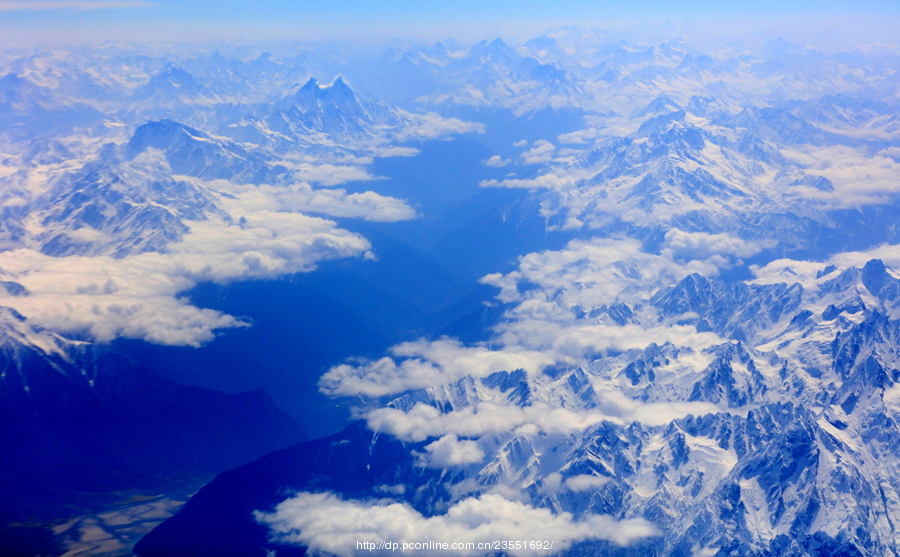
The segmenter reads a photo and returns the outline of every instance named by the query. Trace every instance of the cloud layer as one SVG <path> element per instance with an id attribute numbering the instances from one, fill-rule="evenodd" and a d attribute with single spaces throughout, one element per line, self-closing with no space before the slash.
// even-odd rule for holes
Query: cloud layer
<path id="1" fill-rule="evenodd" d="M 226 182 L 219 182 L 214 184 L 220 190 L 230 193 L 234 198 L 222 198 L 222 204 L 231 214 L 240 214 L 244 212 L 260 210 L 320 214 L 333 217 L 356 218 L 374 222 L 394 222 L 416 218 L 416 212 L 403 200 L 378 194 L 372 191 L 368 191 L 348 194 L 345 189 L 331 188 L 313 188 L 307 183 L 300 183 L 284 186 L 260 185 L 237 185 Z M 345 175 L 329 173 L 332 178 L 342 177 Z"/>
<path id="2" fill-rule="evenodd" d="M 445 413 L 430 405 L 418 404 L 408 411 L 385 407 L 373 410 L 366 417 L 368 425 L 373 431 L 391 434 L 405 441 L 420 442 L 435 437 L 453 436 L 476 437 L 505 433 L 525 427 L 524 431 L 554 435 L 567 435 L 582 431 L 601 422 L 609 422 L 621 425 L 637 421 L 651 426 L 665 424 L 688 415 L 703 415 L 717 412 L 721 409 L 714 404 L 702 402 L 642 403 L 612 394 L 603 404 L 602 408 L 590 410 L 574 410 L 539 402 L 526 406 L 489 402 L 483 402 L 457 410 Z"/>
<path id="3" fill-rule="evenodd" d="M 449 383 L 470 375 L 482 377 L 498 371 L 521 369 L 531 372 L 536 372 L 553 363 L 552 357 L 538 352 L 512 347 L 501 350 L 493 350 L 480 346 L 468 347 L 456 340 L 446 339 L 432 341 L 420 340 L 403 343 L 390 348 L 394 358 L 385 357 L 375 361 L 365 361 L 355 364 L 344 364 L 333 367 L 319 381 L 320 389 L 327 394 L 337 396 L 380 396 L 399 393 L 408 390 Z"/>
<path id="4" fill-rule="evenodd" d="M 0 291 L 0 303 L 14 308 L 37 324 L 60 332 L 84 334 L 102 342 L 119 337 L 137 338 L 160 344 L 197 346 L 212 339 L 216 329 L 245 326 L 239 319 L 218 312 L 192 306 L 178 294 L 203 281 L 226 282 L 239 279 L 270 278 L 289 273 L 311 271 L 321 260 L 365 255 L 370 246 L 364 238 L 339 228 L 331 221 L 299 214 L 260 210 L 248 213 L 240 226 L 217 217 L 191 223 L 191 231 L 181 242 L 170 245 L 167 253 L 145 253 L 117 259 L 110 256 L 84 256 L 51 257 L 26 249 L 0 253 L 0 267 L 30 292 L 29 296 L 14 296 Z"/>
<path id="5" fill-rule="evenodd" d="M 493 493 L 464 499 L 452 505 L 445 514 L 426 517 L 405 503 L 343 500 L 335 494 L 302 492 L 278 505 L 273 513 L 256 513 L 257 520 L 269 526 L 272 537 L 283 543 L 292 543 L 343 557 L 395 554 L 392 550 L 374 551 L 358 548 L 358 542 L 373 542 L 388 541 L 402 545 L 433 542 L 456 544 L 451 548 L 440 550 L 440 554 L 466 556 L 494 554 L 491 544 L 498 540 L 553 541 L 552 554 L 566 549 L 574 543 L 587 540 L 606 540 L 619 545 L 627 545 L 637 540 L 659 534 L 651 524 L 643 519 L 616 520 L 610 516 L 590 514 L 576 520 L 572 514 L 564 512 L 556 514 L 548 509 L 534 507 Z M 547 550 L 533 548 L 525 543 L 525 547 L 506 549 L 505 553 L 516 556 L 547 555 Z"/>
<path id="6" fill-rule="evenodd" d="M 669 247 L 659 255 L 644 253 L 638 240 L 605 238 L 570 242 L 565 249 L 528 254 L 520 258 L 517 270 L 508 273 L 486 275 L 481 282 L 499 288 L 498 301 L 512 305 L 496 328 L 490 346 L 467 346 L 453 339 L 420 340 L 398 344 L 382 359 L 350 362 L 333 367 L 320 378 L 319 388 L 328 395 L 377 397 L 451 383 L 467 376 L 484 377 L 494 372 L 521 369 L 533 375 L 554 364 L 579 365 L 594 354 L 645 347 L 651 343 L 663 344 L 667 342 L 700 349 L 723 342 L 715 333 L 698 331 L 692 326 L 644 322 L 620 323 L 585 318 L 584 314 L 618 303 L 643 304 L 660 288 L 676 282 L 691 273 L 698 272 L 708 276 L 717 274 L 720 266 L 729 266 L 727 255 L 754 253 L 758 246 L 720 234 L 690 234 L 673 231 Z M 676 249 L 681 255 L 706 258 L 681 260 L 675 258 Z"/>
<path id="7" fill-rule="evenodd" d="M 372 257 L 367 239 L 338 227 L 336 223 L 310 214 L 388 223 L 417 217 L 416 212 L 402 200 L 368 191 L 353 194 L 338 188 L 315 188 L 306 182 L 252 185 L 220 179 L 208 181 L 188 176 L 175 176 L 176 183 L 204 198 L 206 212 L 183 217 L 163 195 L 151 203 L 142 198 L 133 202 L 155 204 L 176 223 L 189 229 L 178 241 L 158 242 L 150 246 L 155 252 L 133 253 L 117 259 L 109 255 L 50 257 L 40 253 L 43 231 L 40 215 L 30 215 L 25 225 L 31 236 L 15 245 L 27 247 L 0 253 L 0 268 L 29 291 L 29 296 L 14 296 L 0 290 L 0 303 L 13 307 L 35 323 L 59 332 L 78 334 L 103 342 L 122 336 L 162 344 L 198 346 L 214 338 L 215 330 L 248 325 L 235 317 L 191 306 L 180 294 L 202 281 L 224 282 L 268 278 L 313 270 L 319 261 L 348 257 Z M 158 223 L 147 217 L 137 217 L 115 229 L 110 226 L 98 231 L 86 221 L 65 221 L 61 230 L 71 241 L 98 246 L 95 253 L 105 253 L 103 245 L 115 246 L 127 240 L 140 246 L 143 235 L 158 233 Z M 297 172 L 331 185 L 350 179 L 370 178 L 364 167 L 373 161 L 371 156 L 323 155 L 287 163 Z M 133 160 L 117 170 L 148 191 L 157 192 L 154 180 L 171 181 L 172 170 L 162 153 L 151 149 L 141 157 L 151 159 L 147 165 L 136 167 Z M 39 167 L 30 178 L 43 188 L 52 182 Z M 54 180 L 66 186 L 72 177 L 63 170 Z M 415 155 L 418 151 L 402 148 L 397 154 Z M 97 154 L 84 153 L 85 161 Z"/>

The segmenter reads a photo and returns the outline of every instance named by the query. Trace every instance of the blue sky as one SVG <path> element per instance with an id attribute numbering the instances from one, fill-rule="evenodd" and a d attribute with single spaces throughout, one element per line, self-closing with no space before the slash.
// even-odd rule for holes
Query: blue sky
<path id="1" fill-rule="evenodd" d="M 702 0 L 646 0 L 637 2 L 502 0 L 465 0 L 434 2 L 406 0 L 343 0 L 321 1 L 295 0 L 262 0 L 254 2 L 225 0 L 0 0 L 0 29 L 6 42 L 97 41 L 107 39 L 174 40 L 220 38 L 266 38 L 365 39 L 374 37 L 443 38 L 448 36 L 522 33 L 528 35 L 553 26 L 571 24 L 618 27 L 649 22 L 670 22 L 677 25 L 753 27 L 781 27 L 788 30 L 807 27 L 838 28 L 865 36 L 874 36 L 875 40 L 898 42 L 900 33 L 894 32 L 900 11 L 896 0 L 860 0 L 856 2 L 821 0 L 734 2 Z"/>

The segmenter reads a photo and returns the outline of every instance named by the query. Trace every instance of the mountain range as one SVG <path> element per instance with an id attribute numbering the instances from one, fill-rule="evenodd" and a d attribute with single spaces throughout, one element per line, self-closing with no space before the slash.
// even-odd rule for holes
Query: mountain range
<path id="1" fill-rule="evenodd" d="M 378 51 L 331 44 L 222 44 L 211 47 L 116 45 L 7 53 L 0 61 L 0 392 L 2 485 L 0 544 L 7 555 L 75 552 L 58 529 L 84 516 L 114 516 L 131 497 L 160 497 L 204 485 L 136 545 L 113 551 L 144 556 L 363 554 L 356 541 L 473 543 L 453 554 L 548 555 L 533 544 L 548 542 L 561 555 L 800 556 L 895 554 L 898 500 L 900 253 L 897 248 L 900 135 L 898 121 L 900 50 L 882 45 L 831 53 L 779 40 L 756 46 L 731 42 L 708 52 L 680 39 L 643 42 L 568 27 L 531 40 L 395 45 Z"/>

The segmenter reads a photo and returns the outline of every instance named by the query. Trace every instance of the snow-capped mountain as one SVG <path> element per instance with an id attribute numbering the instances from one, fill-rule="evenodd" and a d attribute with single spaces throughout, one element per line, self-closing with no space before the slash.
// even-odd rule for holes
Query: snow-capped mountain
<path id="1" fill-rule="evenodd" d="M 269 116 L 267 120 L 271 127 L 275 125 L 275 131 L 284 131 L 291 136 L 300 137 L 313 133 L 331 132 L 338 134 L 360 134 L 373 135 L 376 126 L 395 126 L 399 124 L 398 116 L 386 107 L 371 103 L 363 103 L 339 76 L 332 84 L 322 87 L 313 77 L 294 93 L 287 96 L 278 104 L 276 112 Z"/>
<path id="2" fill-rule="evenodd" d="M 690 232 L 723 233 L 759 241 L 758 248 L 784 252 L 807 250 L 820 253 L 822 238 L 828 237 L 848 247 L 855 246 L 860 207 L 851 207 L 846 201 L 850 193 L 864 198 L 873 185 L 870 174 L 836 171 L 835 166 L 844 166 L 842 158 L 884 162 L 888 167 L 895 165 L 881 140 L 862 140 L 854 134 L 820 127 L 800 118 L 787 109 L 746 107 L 737 114 L 720 114 L 708 117 L 695 96 L 687 106 L 691 107 L 653 116 L 653 106 L 669 107 L 670 99 L 657 98 L 639 113 L 644 120 L 632 134 L 595 139 L 589 149 L 561 156 L 564 150 L 546 141 L 521 154 L 525 161 L 543 166 L 532 178 L 513 177 L 483 182 L 484 187 L 519 188 L 553 193 L 543 195 L 549 228 L 567 231 L 590 230 L 594 233 L 625 233 L 638 237 L 663 236 L 671 227 Z M 868 233 L 887 241 L 893 240 L 892 217 L 878 212 L 865 215 Z M 874 119 L 861 102 L 859 114 L 845 109 L 844 118 L 859 120 L 866 129 Z M 838 159 L 826 162 L 802 153 L 833 152 Z"/>
<path id="3" fill-rule="evenodd" d="M 218 180 L 239 185 L 276 185 L 288 189 L 300 181 L 296 176 L 297 161 L 285 161 L 274 153 L 280 150 L 302 150 L 301 145 L 331 141 L 329 137 L 364 138 L 367 146 L 377 146 L 379 130 L 421 124 L 413 116 L 405 117 L 381 104 L 362 103 L 339 78 L 332 86 L 321 88 L 314 80 L 287 98 L 266 119 L 225 127 L 230 136 L 256 140 L 256 144 L 238 143 L 228 137 L 208 133 L 169 119 L 152 120 L 141 125 L 123 143 L 122 126 L 112 125 L 115 135 L 67 144 L 54 141 L 34 142 L 29 149 L 6 158 L 6 164 L 15 171 L 0 177 L 5 201 L 2 244 L 8 249 L 28 247 L 52 256 L 107 253 L 120 257 L 130 254 L 164 250 L 169 243 L 180 241 L 190 229 L 189 221 L 202 221 L 215 214 L 230 224 L 232 217 L 222 204 L 236 197 L 211 184 Z M 173 87 L 193 83 L 171 67 L 166 70 L 172 79 L 161 82 Z M 164 106 L 147 97 L 154 107 Z"/>
<path id="4" fill-rule="evenodd" d="M 217 145 L 201 133 L 167 120 L 143 125 L 126 145 L 119 147 L 112 143 L 101 146 L 91 160 L 79 160 L 57 155 L 46 161 L 25 156 L 20 158 L 23 168 L 4 178 L 4 198 L 17 201 L 6 208 L 4 245 L 6 249 L 33 248 L 50 255 L 111 253 L 120 257 L 130 253 L 161 250 L 170 242 L 179 240 L 190 229 L 182 220 L 204 220 L 209 214 L 222 213 L 216 206 L 214 195 L 202 187 L 174 178 L 173 174 L 208 176 L 214 172 L 231 177 L 239 173 L 221 161 L 238 159 L 238 154 L 226 155 L 215 149 Z"/>
<path id="5" fill-rule="evenodd" d="M 103 117 L 102 113 L 85 104 L 69 101 L 54 94 L 53 90 L 38 85 L 13 73 L 8 73 L 0 79 L 0 134 L 13 141 L 32 138 L 36 136 L 64 133 L 74 127 L 90 126 L 101 121 Z"/>
<path id="6" fill-rule="evenodd" d="M 896 544 L 889 523 L 898 479 L 892 463 L 898 456 L 895 384 L 898 380 L 897 323 L 892 319 L 900 282 L 879 260 L 869 261 L 862 269 L 828 270 L 812 284 L 723 283 L 693 274 L 654 295 L 649 307 L 637 308 L 632 320 L 655 313 L 661 322 L 691 322 L 720 336 L 721 343 L 700 348 L 667 343 L 586 360 L 582 366 L 531 373 L 520 370 L 495 372 L 405 394 L 368 413 L 368 427 L 381 434 L 366 433 L 362 424 L 336 436 L 273 455 L 222 477 L 203 489 L 184 511 L 138 545 L 140 555 L 161 555 L 175 547 L 192 547 L 192 555 L 235 554 L 250 550 L 249 541 L 282 552 L 289 527 L 246 510 L 279 513 L 279 490 L 299 492 L 330 490 L 347 499 L 378 498 L 375 509 L 400 501 L 426 517 L 444 514 L 461 498 L 516 491 L 533 506 L 571 514 L 576 522 L 592 515 L 609 515 L 621 521 L 640 517 L 654 523 L 658 532 L 622 548 L 609 541 L 575 543 L 568 554 L 612 552 L 623 555 L 688 555 L 701 549 L 712 554 L 773 555 L 870 554 L 891 552 Z M 333 471 L 278 471 L 299 454 L 316 454 L 306 462 L 337 461 L 368 470 L 351 483 Z M 211 519 L 233 523 L 241 536 L 212 536 L 205 526 Z M 443 443 L 457 448 L 470 443 L 471 459 L 460 449 L 454 462 L 434 447 Z M 246 492 L 242 478 L 266 475 L 268 484 Z M 435 467 L 444 469 L 436 489 Z"/>

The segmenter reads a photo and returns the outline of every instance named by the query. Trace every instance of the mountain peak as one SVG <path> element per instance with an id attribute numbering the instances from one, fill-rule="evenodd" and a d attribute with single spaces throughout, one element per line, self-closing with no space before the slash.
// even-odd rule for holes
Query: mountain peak
<path id="1" fill-rule="evenodd" d="M 338 76 L 332 83 L 331 85 L 326 88 L 327 95 L 331 98 L 340 98 L 344 102 L 355 100 L 356 96 L 350 86 L 345 83 L 342 77 Z"/>
<path id="2" fill-rule="evenodd" d="M 0 103 L 12 103 L 19 102 L 23 96 L 23 89 L 28 83 L 25 79 L 11 72 L 0 78 Z"/>
<path id="3" fill-rule="evenodd" d="M 873 295 L 878 296 L 885 285 L 891 278 L 884 263 L 881 259 L 872 259 L 866 263 L 862 270 L 862 281 L 864 285 Z"/>
<path id="4" fill-rule="evenodd" d="M 500 37 L 496 38 L 489 44 L 488 48 L 497 49 L 504 48 L 504 49 L 509 47 L 507 45 Z"/>
<path id="5" fill-rule="evenodd" d="M 183 124 L 169 119 L 161 119 L 148 122 L 138 127 L 126 146 L 126 158 L 132 159 L 149 147 L 164 149 L 171 146 L 179 136 L 186 133 L 197 136 L 205 136 L 202 132 L 189 128 Z"/>
<path id="6" fill-rule="evenodd" d="M 297 92 L 284 100 L 286 106 L 294 106 L 304 113 L 320 111 L 326 105 L 343 110 L 346 109 L 357 110 L 358 99 L 353 91 L 339 75 L 330 85 L 323 87 L 316 79 L 311 77 Z"/>
<path id="7" fill-rule="evenodd" d="M 18 86 L 25 80 L 14 73 L 10 72 L 3 76 L 0 80 L 0 90 Z"/>
<path id="8" fill-rule="evenodd" d="M 669 114 L 680 110 L 681 108 L 669 95 L 661 94 L 654 99 L 634 115 L 636 117 L 642 117 L 650 115 L 654 115 Z"/>
<path id="9" fill-rule="evenodd" d="M 157 75 L 160 76 L 167 76 L 172 77 L 183 78 L 186 76 L 192 79 L 189 73 L 184 70 L 173 62 L 168 62 L 164 67 Z"/>
<path id="10" fill-rule="evenodd" d="M 490 59 L 498 60 L 494 57 L 500 57 L 501 60 L 508 60 L 515 56 L 515 51 L 510 47 L 501 39 L 498 37 L 489 43 L 482 41 L 475 45 L 470 52 L 473 54 L 478 54 L 487 55 Z"/>
<path id="11" fill-rule="evenodd" d="M 640 136 L 648 136 L 656 133 L 660 133 L 670 128 L 675 123 L 681 123 L 685 121 L 686 113 L 684 109 L 678 109 L 678 110 L 651 118 L 644 122 L 637 131 Z"/>
<path id="12" fill-rule="evenodd" d="M 146 99 L 151 97 L 159 99 L 168 99 L 180 98 L 184 95 L 194 96 L 200 93 L 202 89 L 193 76 L 172 62 L 168 62 L 159 73 L 154 76 L 144 85 L 135 92 L 135 97 L 139 99 Z"/>
<path id="13" fill-rule="evenodd" d="M 553 38 L 542 35 L 542 36 L 532 39 L 525 43 L 527 47 L 535 49 L 543 49 L 550 50 L 559 48 L 559 43 Z"/>

